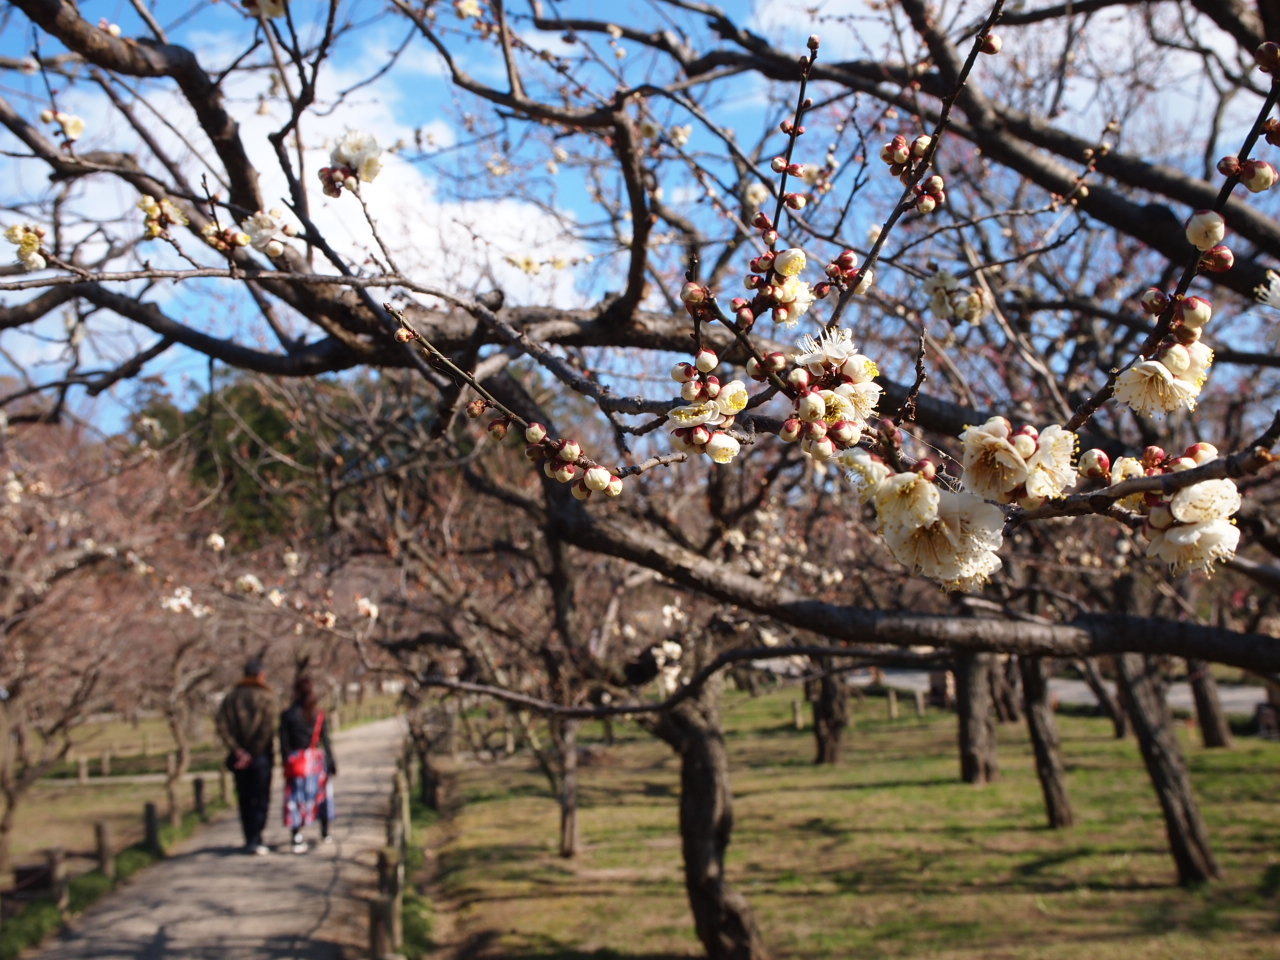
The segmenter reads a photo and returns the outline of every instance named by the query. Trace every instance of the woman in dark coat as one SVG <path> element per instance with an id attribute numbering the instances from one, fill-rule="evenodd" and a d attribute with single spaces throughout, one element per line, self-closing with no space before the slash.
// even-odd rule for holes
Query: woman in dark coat
<path id="1" fill-rule="evenodd" d="M 329 829 L 334 816 L 332 782 L 336 767 L 331 746 L 327 718 L 318 708 L 317 699 L 311 679 L 304 674 L 295 680 L 293 701 L 280 717 L 280 742 L 285 774 L 284 823 L 291 832 L 293 852 L 302 853 L 308 849 L 301 832 L 304 827 L 318 820 L 320 824 L 322 844 L 330 842 Z"/>

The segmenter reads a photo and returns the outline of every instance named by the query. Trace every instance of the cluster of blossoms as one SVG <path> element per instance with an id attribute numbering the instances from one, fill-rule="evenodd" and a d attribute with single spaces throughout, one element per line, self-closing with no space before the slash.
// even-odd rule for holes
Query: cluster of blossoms
<path id="1" fill-rule="evenodd" d="M 382 150 L 374 136 L 360 131 L 348 131 L 333 147 L 330 154 L 330 166 L 319 169 L 318 173 L 325 195 L 338 198 L 344 189 L 356 193 L 360 182 L 373 182 L 382 167 Z"/>
<path id="2" fill-rule="evenodd" d="M 1158 419 L 1179 408 L 1193 410 L 1213 359 L 1213 350 L 1201 340 L 1202 331 L 1212 316 L 1212 304 L 1200 296 L 1189 296 L 1178 301 L 1174 310 L 1172 327 L 1169 335 L 1156 349 L 1154 357 L 1141 359 L 1120 374 L 1115 383 L 1115 397 L 1141 414 Z M 1167 308 L 1171 299 L 1159 289 L 1147 289 L 1142 299 L 1143 308 L 1152 315 L 1158 315 Z"/>
<path id="3" fill-rule="evenodd" d="M 883 389 L 872 379 L 880 373 L 874 361 L 857 351 L 848 329 L 838 328 L 824 331 L 817 339 L 807 335 L 798 343 L 799 351 L 789 360 L 779 353 L 765 355 L 763 364 L 749 361 L 748 372 L 754 379 L 765 380 L 770 372 L 778 375 L 793 392 L 793 414 L 780 426 L 779 437 L 786 442 L 799 442 L 804 453 L 818 461 L 826 461 L 857 444 L 867 426 L 867 420 L 874 415 Z"/>
<path id="4" fill-rule="evenodd" d="M 357 596 L 355 602 L 356 611 L 358 616 L 368 619 L 372 622 L 377 620 L 380 612 L 378 605 L 365 596 Z"/>
<path id="5" fill-rule="evenodd" d="M 965 286 L 950 271 L 940 270 L 923 282 L 923 290 L 930 298 L 930 310 L 937 317 L 954 325 L 963 322 L 974 324 L 980 323 L 992 309 L 991 297 L 984 285 Z"/>
<path id="6" fill-rule="evenodd" d="M 1055 424 L 1040 430 L 1027 424 L 1014 431 L 1011 422 L 996 415 L 980 426 L 969 426 L 959 435 L 962 442 L 962 482 L 965 488 L 982 498 L 1002 504 L 1016 504 L 1032 510 L 1048 500 L 1063 498 L 1066 490 L 1076 485 L 1078 477 L 1072 462 L 1077 439 L 1075 434 Z"/>
<path id="7" fill-rule="evenodd" d="M 537 422 L 528 424 L 524 431 L 526 457 L 533 463 L 541 463 L 545 477 L 572 485 L 570 490 L 576 499 L 585 501 L 594 493 L 599 492 L 614 498 L 622 492 L 623 480 L 608 469 L 585 459 L 581 447 L 575 440 L 550 439 L 546 426 Z M 508 436 L 512 422 L 508 417 L 499 417 L 489 422 L 488 431 L 496 440 L 503 440 Z M 474 418 L 479 417 L 488 406 L 485 400 L 477 400 L 468 405 L 467 414 Z"/>
<path id="8" fill-rule="evenodd" d="M 175 589 L 172 595 L 162 598 L 160 602 L 161 608 L 169 612 L 190 614 L 194 619 L 201 619 L 211 614 L 213 609 L 208 606 L 194 603 L 192 599 L 192 590 L 186 586 L 180 586 Z"/>
<path id="9" fill-rule="evenodd" d="M 240 575 L 236 580 L 234 585 L 237 592 L 248 595 L 261 595 L 265 593 L 265 588 L 260 578 L 251 573 L 246 573 Z"/>
<path id="10" fill-rule="evenodd" d="M 1167 495 L 1159 492 L 1137 493 L 1120 501 L 1120 505 L 1146 514 L 1143 535 L 1148 539 L 1147 553 L 1150 557 L 1168 564 L 1174 575 L 1196 569 L 1210 572 L 1214 563 L 1234 556 L 1239 539 L 1239 530 L 1230 519 L 1241 507 L 1241 497 L 1233 480 L 1222 478 L 1202 481 Z M 1158 446 L 1147 447 L 1142 458 L 1120 457 L 1110 469 L 1109 476 L 1111 485 L 1144 476 L 1157 476 L 1189 470 L 1217 459 L 1220 453 L 1211 443 L 1199 442 L 1191 445 L 1179 456 L 1171 456 Z M 1081 459 L 1081 470 L 1088 476 L 1106 476 L 1108 463 L 1102 451 L 1088 451 Z"/>
<path id="11" fill-rule="evenodd" d="M 1265 160 L 1247 159 L 1242 163 L 1236 155 L 1227 155 L 1218 161 L 1217 170 L 1225 176 L 1238 176 L 1240 182 L 1252 193 L 1259 193 L 1271 189 L 1278 179 L 1277 169 Z"/>
<path id="12" fill-rule="evenodd" d="M 45 232 L 43 228 L 23 223 L 9 227 L 5 232 L 5 238 L 17 247 L 17 258 L 26 271 L 36 271 L 46 268 L 46 260 L 41 251 Z"/>
<path id="13" fill-rule="evenodd" d="M 714 351 L 703 348 L 695 357 L 693 363 L 678 362 L 671 371 L 672 379 L 681 384 L 681 396 L 688 404 L 672 408 L 667 414 L 673 448 L 681 452 L 706 455 L 718 464 L 728 464 L 740 453 L 740 443 L 731 433 L 735 416 L 746 407 L 749 397 L 745 384 L 737 379 L 723 385 L 711 372 L 720 364 Z"/>
<path id="14" fill-rule="evenodd" d="M 930 135 L 924 133 L 909 143 L 904 135 L 899 134 L 882 147 L 880 157 L 888 166 L 890 172 L 906 186 L 921 173 L 921 167 L 934 142 Z M 921 213 L 929 214 L 945 202 L 944 180 L 940 175 L 932 175 L 916 186 L 915 208 Z"/>
<path id="15" fill-rule="evenodd" d="M 855 448 L 840 458 L 860 498 L 874 507 L 880 532 L 895 558 L 916 573 L 940 582 L 948 590 L 971 591 L 980 587 L 1002 565 L 997 553 L 1003 542 L 1004 515 L 999 507 L 970 492 L 952 490 L 935 483 L 936 469 L 930 461 L 920 461 L 915 470 L 897 473 L 862 448 Z"/>
<path id="16" fill-rule="evenodd" d="M 1199 267 L 1204 271 L 1218 273 L 1230 270 L 1234 263 L 1234 255 L 1228 246 L 1222 242 L 1225 237 L 1225 221 L 1219 213 L 1213 210 L 1198 210 L 1189 219 L 1185 227 L 1186 239 L 1201 252 Z"/>
<path id="17" fill-rule="evenodd" d="M 272 258 L 283 256 L 285 248 L 284 243 L 286 239 L 295 235 L 297 231 L 294 225 L 285 221 L 283 212 L 277 208 L 267 212 L 259 211 L 240 223 L 241 234 L 246 237 L 248 245 Z"/>
<path id="18" fill-rule="evenodd" d="M 683 648 L 677 641 L 669 639 L 650 648 L 650 653 L 653 657 L 658 669 L 658 678 L 659 688 L 664 696 L 671 696 L 678 690 L 681 680 Z"/>
<path id="19" fill-rule="evenodd" d="M 186 226 L 189 222 L 187 215 L 166 197 L 158 199 L 150 195 L 144 195 L 138 202 L 137 206 L 144 212 L 146 234 L 147 238 L 168 237 L 168 228 L 175 225 Z"/>
<path id="20" fill-rule="evenodd" d="M 63 112 L 46 109 L 40 113 L 40 118 L 44 123 L 57 125 L 66 142 L 73 142 L 82 136 L 86 127 L 85 121 L 81 117 Z"/>
<path id="21" fill-rule="evenodd" d="M 207 222 L 201 229 L 201 235 L 208 244 L 221 252 L 228 253 L 237 248 L 248 246 L 251 240 L 250 235 L 235 227 L 220 227 L 213 222 Z"/>

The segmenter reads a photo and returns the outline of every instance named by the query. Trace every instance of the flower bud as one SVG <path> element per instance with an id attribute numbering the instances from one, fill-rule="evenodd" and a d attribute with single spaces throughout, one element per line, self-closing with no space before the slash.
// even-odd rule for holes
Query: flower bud
<path id="1" fill-rule="evenodd" d="M 1195 468 L 1198 464 L 1192 459 L 1184 456 L 1172 459 L 1166 462 L 1165 467 L 1168 472 L 1180 472 Z"/>
<path id="2" fill-rule="evenodd" d="M 801 367 L 797 367 L 788 372 L 786 379 L 787 384 L 797 391 L 803 391 L 807 389 L 811 381 L 811 377 L 807 369 Z"/>
<path id="3" fill-rule="evenodd" d="M 1217 458 L 1219 454 L 1218 449 L 1212 444 L 1205 442 L 1198 442 L 1189 446 L 1186 450 L 1183 455 L 1193 460 L 1198 465 L 1202 465 Z"/>
<path id="4" fill-rule="evenodd" d="M 1269 41 L 1263 43 L 1256 48 L 1254 56 L 1259 69 L 1265 73 L 1274 73 L 1280 66 L 1280 45 Z"/>
<path id="5" fill-rule="evenodd" d="M 1241 165 L 1240 181 L 1251 193 L 1265 192 L 1275 184 L 1277 177 L 1276 169 L 1268 161 L 1250 160 Z"/>
<path id="6" fill-rule="evenodd" d="M 1170 508 L 1167 504 L 1157 504 L 1150 509 L 1147 520 L 1148 524 L 1155 529 L 1159 530 L 1168 528 L 1174 524 L 1174 517 Z"/>
<path id="7" fill-rule="evenodd" d="M 944 189 L 944 182 L 942 177 L 938 175 L 933 175 L 926 179 L 922 185 L 925 192 L 931 194 L 936 194 Z"/>
<path id="8" fill-rule="evenodd" d="M 702 447 L 709 441 L 712 431 L 706 425 L 697 425 L 689 429 L 686 438 L 688 443 L 695 447 Z"/>
<path id="9" fill-rule="evenodd" d="M 772 222 L 769 216 L 762 212 L 757 212 L 752 220 L 752 225 L 758 229 L 763 230 L 767 230 L 772 229 Z"/>
<path id="10" fill-rule="evenodd" d="M 715 463 L 726 464 L 736 457 L 740 450 L 740 443 L 728 433 L 716 431 L 707 442 L 705 452 Z"/>
<path id="11" fill-rule="evenodd" d="M 1229 177 L 1239 174 L 1241 170 L 1241 165 L 1237 156 L 1233 155 L 1228 155 L 1223 157 L 1218 161 L 1216 166 L 1218 171 L 1225 176 Z"/>
<path id="12" fill-rule="evenodd" d="M 820 46 L 820 37 L 816 33 L 808 37 L 807 44 L 808 49 L 812 52 L 816 52 Z"/>
<path id="13" fill-rule="evenodd" d="M 1234 263 L 1234 254 L 1226 244 L 1218 244 L 1205 251 L 1200 260 L 1199 266 L 1206 271 L 1216 273 L 1225 272 L 1231 269 Z"/>
<path id="14" fill-rule="evenodd" d="M 1098 448 L 1090 448 L 1080 455 L 1078 469 L 1085 477 L 1093 479 L 1107 479 L 1110 475 L 1111 466 L 1110 459 L 1106 452 Z"/>
<path id="15" fill-rule="evenodd" d="M 1188 296 L 1178 306 L 1176 315 L 1186 326 L 1197 330 L 1203 328 L 1208 322 L 1212 315 L 1212 305 L 1208 300 L 1197 296 Z"/>
<path id="16" fill-rule="evenodd" d="M 488 406 L 487 401 L 482 398 L 478 398 L 468 403 L 465 409 L 466 414 L 470 419 L 475 419 L 483 415 Z"/>
<path id="17" fill-rule="evenodd" d="M 1002 49 L 1002 40 L 1000 36 L 996 34 L 987 34 L 982 37 L 980 41 L 980 51 L 985 54 L 990 55 L 996 55 L 1000 53 Z"/>
<path id="18" fill-rule="evenodd" d="M 496 418 L 488 423 L 488 433 L 495 439 L 500 441 L 504 439 L 507 435 L 509 427 L 509 421 L 505 418 Z"/>
<path id="19" fill-rule="evenodd" d="M 562 483 L 568 483 L 573 481 L 577 476 L 579 472 L 577 466 L 573 463 L 558 461 L 547 461 L 546 466 L 551 469 L 551 476 L 555 479 Z"/>
<path id="20" fill-rule="evenodd" d="M 772 159 L 770 166 L 774 173 L 781 173 L 786 169 L 787 165 L 786 159 L 780 155 Z"/>
<path id="21" fill-rule="evenodd" d="M 708 373 L 718 365 L 718 357 L 716 353 L 708 349 L 703 348 L 699 351 L 694 359 L 694 364 L 699 372 Z"/>
<path id="22" fill-rule="evenodd" d="M 1222 216 L 1213 210 L 1199 210 L 1187 222 L 1185 231 L 1188 242 L 1205 252 L 1222 241 L 1225 235 L 1225 222 Z"/>
<path id="23" fill-rule="evenodd" d="M 610 477 L 610 480 L 604 491 L 607 497 L 617 497 L 622 492 L 623 486 L 623 480 L 619 477 L 615 475 Z"/>
<path id="24" fill-rule="evenodd" d="M 1141 461 L 1141 466 L 1147 469 L 1160 466 L 1166 458 L 1166 453 L 1161 447 L 1154 445 L 1149 445 L 1144 449 Z"/>
<path id="25" fill-rule="evenodd" d="M 681 383 L 686 383 L 694 379 L 695 375 L 695 369 L 692 364 L 685 362 L 679 362 L 674 365 L 671 371 L 671 378 L 675 381 Z"/>
<path id="26" fill-rule="evenodd" d="M 779 436 L 784 442 L 793 443 L 800 437 L 803 430 L 803 423 L 797 418 L 792 417 L 784 421 L 779 431 Z"/>
<path id="27" fill-rule="evenodd" d="M 917 462 L 913 469 L 918 474 L 925 480 L 931 482 L 936 478 L 937 469 L 935 464 L 932 460 L 924 459 Z"/>
<path id="28" fill-rule="evenodd" d="M 1186 347 L 1175 343 L 1161 352 L 1157 359 L 1172 373 L 1177 376 L 1186 372 L 1190 367 L 1191 359 Z"/>
<path id="29" fill-rule="evenodd" d="M 572 485 L 571 491 L 574 498 L 580 501 L 585 501 L 589 499 L 591 495 L 591 489 L 586 486 L 582 480 L 580 480 Z"/>
<path id="30" fill-rule="evenodd" d="M 525 439 L 527 443 L 533 445 L 539 444 L 547 437 L 547 429 L 545 425 L 537 422 L 533 422 L 526 427 L 525 434 Z"/>
<path id="31" fill-rule="evenodd" d="M 767 380 L 768 376 L 760 362 L 753 356 L 748 358 L 746 365 L 746 371 L 749 378 L 758 382 L 762 382 Z"/>
<path id="32" fill-rule="evenodd" d="M 397 329 L 394 335 L 395 340 L 399 343 L 406 343 L 417 338 L 416 333 L 408 328 L 402 327 Z"/>
<path id="33" fill-rule="evenodd" d="M 910 158 L 922 159 L 932 145 L 934 139 L 929 135 L 925 134 L 918 137 L 912 142 L 910 149 Z"/>
<path id="34" fill-rule="evenodd" d="M 820 462 L 826 461 L 832 458 L 836 452 L 836 446 L 828 436 L 823 436 L 818 438 L 811 440 L 806 448 L 806 452 L 814 459 Z"/>
<path id="35" fill-rule="evenodd" d="M 789 208 L 797 211 L 803 209 L 807 204 L 807 199 L 803 194 L 797 193 L 787 193 L 784 198 L 785 205 Z"/>
<path id="36" fill-rule="evenodd" d="M 1162 291 L 1155 287 L 1151 287 L 1146 290 L 1142 296 L 1141 303 L 1144 310 L 1149 314 L 1156 315 L 1160 313 L 1168 303 L 1168 296 Z"/>
<path id="37" fill-rule="evenodd" d="M 936 201 L 932 195 L 928 194 L 924 194 L 919 197 L 916 207 L 921 214 L 928 214 L 933 212 L 937 205 Z"/>
<path id="38" fill-rule="evenodd" d="M 810 391 L 800 396 L 797 403 L 796 411 L 801 420 L 810 421 L 822 418 L 826 412 L 826 403 L 821 394 L 815 391 Z"/>
<path id="39" fill-rule="evenodd" d="M 856 423 L 841 419 L 830 427 L 827 434 L 838 446 L 847 448 L 857 443 L 861 436 L 861 427 Z"/>
<path id="40" fill-rule="evenodd" d="M 1009 441 L 1016 451 L 1024 460 L 1029 458 L 1036 452 L 1037 446 L 1036 439 L 1028 434 L 1022 433 L 1012 437 Z"/>
<path id="41" fill-rule="evenodd" d="M 525 449 L 525 457 L 534 464 L 544 460 L 545 452 L 540 445 L 528 445 Z"/>
<path id="42" fill-rule="evenodd" d="M 687 403 L 697 403 L 706 399 L 706 390 L 704 384 L 698 380 L 692 380 L 682 384 L 681 389 L 681 396 Z"/>
<path id="43" fill-rule="evenodd" d="M 806 168 L 804 164 L 798 163 L 793 163 L 787 166 L 787 174 L 792 177 L 803 178 L 806 172 Z"/>
<path id="44" fill-rule="evenodd" d="M 680 297 L 683 302 L 689 305 L 695 305 L 703 303 L 708 299 L 708 292 L 706 288 L 699 284 L 689 281 L 683 285 L 680 293 Z"/>
<path id="45" fill-rule="evenodd" d="M 707 376 L 704 381 L 704 388 L 708 399 L 714 400 L 720 393 L 721 385 L 719 379 L 713 376 Z"/>
<path id="46" fill-rule="evenodd" d="M 828 426 L 824 420 L 807 421 L 804 425 L 804 438 L 811 441 L 828 435 Z"/>
<path id="47" fill-rule="evenodd" d="M 608 485 L 611 478 L 611 474 L 609 470 L 600 466 L 595 466 L 588 469 L 584 475 L 583 482 L 591 491 L 603 491 Z"/>
<path id="48" fill-rule="evenodd" d="M 560 442 L 556 457 L 565 463 L 572 464 L 576 463 L 579 459 L 581 455 L 581 447 L 576 441 L 564 440 Z"/>

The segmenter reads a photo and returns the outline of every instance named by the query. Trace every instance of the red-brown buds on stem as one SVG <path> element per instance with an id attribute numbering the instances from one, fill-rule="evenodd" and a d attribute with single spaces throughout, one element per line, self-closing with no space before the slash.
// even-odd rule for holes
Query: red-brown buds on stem
<path id="1" fill-rule="evenodd" d="M 1231 269 L 1234 263 L 1234 256 L 1230 248 L 1223 244 L 1218 244 L 1205 251 L 1198 265 L 1205 271 L 1216 273 L 1226 272 Z"/>

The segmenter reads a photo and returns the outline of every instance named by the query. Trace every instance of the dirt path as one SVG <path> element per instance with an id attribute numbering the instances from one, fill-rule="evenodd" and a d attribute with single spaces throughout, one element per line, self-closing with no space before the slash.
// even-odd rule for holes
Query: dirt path
<path id="1" fill-rule="evenodd" d="M 303 856 L 288 852 L 286 831 L 280 824 L 281 788 L 276 777 L 266 841 L 274 848 L 270 857 L 245 856 L 237 815 L 228 812 L 176 848 L 168 859 L 150 868 L 74 920 L 67 932 L 31 956 L 31 960 L 266 960 L 354 960 L 367 953 L 367 908 L 362 898 L 373 884 L 377 848 L 385 842 L 385 821 L 395 759 L 404 735 L 400 719 L 390 719 L 341 732 L 333 742 L 339 770 L 335 785 L 337 812 L 333 845 L 315 846 Z M 308 832 L 312 840 L 318 835 L 314 826 Z"/>

